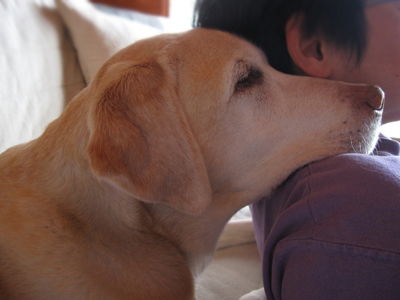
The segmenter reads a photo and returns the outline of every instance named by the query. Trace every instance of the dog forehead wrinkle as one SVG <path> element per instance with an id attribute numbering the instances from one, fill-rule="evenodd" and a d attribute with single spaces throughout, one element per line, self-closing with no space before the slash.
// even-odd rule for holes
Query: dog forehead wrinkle
<path id="1" fill-rule="evenodd" d="M 207 112 L 206 116 L 212 116 L 218 114 L 221 109 L 224 109 L 223 105 L 228 102 L 230 96 L 238 76 L 234 61 L 233 56 L 229 54 L 223 53 L 223 55 L 216 55 L 216 59 L 207 64 L 201 64 L 195 63 L 191 60 L 184 61 L 181 65 L 180 73 L 178 75 L 179 95 L 183 97 L 182 99 L 185 105 L 190 105 L 197 114 L 200 112 Z M 204 53 L 199 60 L 201 61 L 210 60 L 209 54 Z"/>

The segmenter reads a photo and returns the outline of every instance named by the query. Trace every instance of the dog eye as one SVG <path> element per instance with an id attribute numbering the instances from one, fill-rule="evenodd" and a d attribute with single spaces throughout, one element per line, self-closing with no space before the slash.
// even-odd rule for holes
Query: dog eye
<path id="1" fill-rule="evenodd" d="M 235 92 L 242 92 L 252 87 L 253 86 L 262 82 L 263 75 L 261 71 L 257 69 L 253 68 L 251 68 L 248 73 L 240 78 L 237 82 L 235 88 Z"/>

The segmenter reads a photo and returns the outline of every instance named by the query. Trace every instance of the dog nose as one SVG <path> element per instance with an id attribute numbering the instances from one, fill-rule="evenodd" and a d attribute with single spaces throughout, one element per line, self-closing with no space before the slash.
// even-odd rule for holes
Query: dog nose
<path id="1" fill-rule="evenodd" d="M 375 110 L 379 111 L 383 110 L 384 104 L 384 98 L 385 100 L 384 91 L 378 86 L 370 86 L 367 93 L 366 98 L 366 102 L 368 106 Z"/>

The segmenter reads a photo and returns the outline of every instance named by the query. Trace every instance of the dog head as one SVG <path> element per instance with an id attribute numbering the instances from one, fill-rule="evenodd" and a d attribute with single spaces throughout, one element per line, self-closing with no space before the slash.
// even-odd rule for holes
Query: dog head
<path id="1" fill-rule="evenodd" d="M 376 140 L 376 131 L 380 121 L 383 95 L 379 88 L 361 85 L 354 85 L 318 79 L 285 75 L 272 69 L 263 55 L 258 49 L 241 39 L 222 32 L 201 29 L 197 29 L 181 35 L 162 36 L 139 42 L 119 52 L 104 65 L 89 88 L 91 103 L 89 126 L 90 136 L 87 152 L 92 170 L 99 176 L 109 181 L 143 201 L 152 202 L 162 202 L 186 213 L 199 214 L 209 206 L 213 193 L 235 193 L 248 200 L 254 200 L 265 195 L 295 169 L 305 164 L 328 156 L 345 152 L 370 152 Z"/>

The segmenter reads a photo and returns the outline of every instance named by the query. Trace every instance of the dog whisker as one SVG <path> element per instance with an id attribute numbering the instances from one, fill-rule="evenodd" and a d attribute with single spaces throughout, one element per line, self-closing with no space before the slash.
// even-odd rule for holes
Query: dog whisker
<path id="1" fill-rule="evenodd" d="M 353 143 L 352 135 L 350 133 L 350 144 L 353 151 L 356 152 L 356 150 Z"/>

